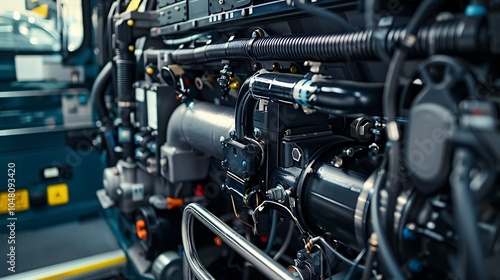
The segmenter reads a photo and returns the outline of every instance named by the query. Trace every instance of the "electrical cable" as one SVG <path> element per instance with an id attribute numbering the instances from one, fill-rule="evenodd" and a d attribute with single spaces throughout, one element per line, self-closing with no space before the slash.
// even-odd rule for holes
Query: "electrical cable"
<path id="1" fill-rule="evenodd" d="M 281 247 L 278 251 L 273 258 L 275 260 L 279 260 L 284 253 L 288 247 L 291 241 L 293 235 L 294 229 L 294 222 L 291 220 L 290 219 L 287 235 L 284 240 Z"/>
<path id="2" fill-rule="evenodd" d="M 330 264 L 330 263 L 326 254 L 322 248 L 319 245 L 315 244 L 311 247 L 314 248 L 318 248 L 318 249 L 324 258 L 325 261 L 327 265 L 327 269 L 329 278 L 327 279 L 331 279 L 332 277 L 332 273 L 331 275 L 332 270 Z M 323 269 L 322 267 L 321 272 L 323 275 Z"/>
<path id="3" fill-rule="evenodd" d="M 239 215 L 236 209 L 236 206 L 235 205 L 233 196 L 231 194 L 231 200 L 232 204 L 235 217 L 241 222 L 247 226 L 251 228 L 253 228 L 253 226 L 242 220 Z"/>
<path id="4" fill-rule="evenodd" d="M 305 235 L 310 236 L 302 227 L 297 219 L 290 210 L 286 207 L 285 206 L 273 201 L 267 200 L 265 200 L 259 205 L 255 208 L 252 214 L 252 218 L 255 224 L 259 223 L 258 222 L 258 218 L 257 220 L 256 214 L 264 209 L 265 204 L 272 204 L 276 206 L 280 207 L 286 210 L 299 230 L 302 235 Z"/>
<path id="5" fill-rule="evenodd" d="M 363 248 L 356 258 L 354 262 L 354 264 L 350 269 L 348 273 L 345 277 L 346 280 L 351 280 L 354 274 L 354 273 L 358 267 L 359 264 L 361 260 L 364 256 L 366 252 L 366 248 Z"/>
<path id="6" fill-rule="evenodd" d="M 355 264 L 355 262 L 347 258 L 340 253 L 336 250 L 329 244 L 324 239 L 324 238 L 317 236 L 319 237 L 314 237 L 312 240 L 315 242 L 319 241 L 321 244 L 329 250 L 337 257 L 344 262 L 352 266 L 356 265 Z M 360 264 L 357 266 L 365 270 L 365 266 Z"/>
<path id="7" fill-rule="evenodd" d="M 271 226 L 269 237 L 265 251 L 265 253 L 269 255 L 271 251 L 274 241 L 276 235 L 278 220 L 278 215 L 277 211 L 273 211 Z"/>

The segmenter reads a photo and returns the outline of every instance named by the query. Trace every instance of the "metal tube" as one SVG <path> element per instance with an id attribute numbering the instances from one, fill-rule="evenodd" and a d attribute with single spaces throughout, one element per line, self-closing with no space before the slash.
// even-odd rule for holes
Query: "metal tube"
<path id="1" fill-rule="evenodd" d="M 193 238 L 193 219 L 196 218 L 198 220 L 219 237 L 230 247 L 248 261 L 254 265 L 254 267 L 270 279 L 297 279 L 285 268 L 268 256 L 255 246 L 249 242 L 202 206 L 196 203 L 190 203 L 184 210 L 182 221 L 182 232 L 185 261 L 189 264 L 190 269 L 185 269 L 185 279 L 193 279 L 186 270 L 192 271 L 195 277 L 199 279 L 215 279 L 206 269 L 201 263 L 197 254 Z"/>
<path id="2" fill-rule="evenodd" d="M 223 159 L 222 147 L 220 140 L 220 136 L 229 137 L 230 130 L 234 130 L 234 109 L 229 107 L 215 105 L 207 102 L 199 101 L 194 101 L 190 106 L 180 105 L 171 116 L 168 124 L 166 145 L 170 147 L 175 147 L 176 149 L 189 150 L 193 148 L 220 159 Z"/>

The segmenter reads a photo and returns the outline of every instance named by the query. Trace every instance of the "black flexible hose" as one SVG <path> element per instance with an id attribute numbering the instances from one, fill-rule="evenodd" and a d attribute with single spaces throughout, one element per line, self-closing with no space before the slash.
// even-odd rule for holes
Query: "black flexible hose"
<path id="1" fill-rule="evenodd" d="M 113 123 L 110 117 L 110 115 L 105 103 L 105 96 L 106 90 L 108 86 L 111 81 L 111 76 L 113 68 L 112 62 L 108 62 L 102 69 L 96 78 L 92 87 L 91 92 L 91 97 L 93 100 L 94 106 L 97 112 L 99 119 L 104 127 L 108 128 L 113 126 Z"/>
<path id="2" fill-rule="evenodd" d="M 453 170 L 450 176 L 451 193 L 455 219 L 460 237 L 460 244 L 463 244 L 458 248 L 466 248 L 462 252 L 465 256 L 466 263 L 462 264 L 466 273 L 462 274 L 463 279 L 469 279 L 473 277 L 479 279 L 489 279 L 485 264 L 483 252 L 477 225 L 476 208 L 473 200 L 473 196 L 470 190 L 470 173 L 474 166 L 475 156 L 469 149 L 463 148 L 457 148 L 454 153 Z M 468 271 L 467 268 L 473 268 Z"/>
<path id="3" fill-rule="evenodd" d="M 247 79 L 243 84 L 240 89 L 235 108 L 235 128 L 236 134 L 238 139 L 244 139 L 244 136 L 251 135 L 251 129 L 253 129 L 253 112 L 257 103 L 257 99 L 253 98 L 251 93 L 249 91 L 249 87 L 250 79 Z"/>
<path id="4" fill-rule="evenodd" d="M 125 129 L 132 129 L 130 115 L 132 107 L 133 98 L 132 93 L 132 83 L 134 80 L 135 71 L 134 70 L 135 60 L 132 52 L 126 50 L 116 49 L 116 67 L 117 87 L 118 117 L 122 120 L 121 127 Z M 127 141 L 122 141 L 123 153 L 124 158 L 133 158 L 133 148 L 131 136 Z"/>
<path id="5" fill-rule="evenodd" d="M 170 62 L 183 64 L 196 63 L 225 59 L 280 60 L 286 61 L 297 60 L 303 61 L 308 60 L 328 62 L 346 62 L 360 60 L 377 60 L 381 51 L 392 55 L 398 42 L 402 40 L 407 33 L 406 27 L 386 27 L 377 29 L 377 33 L 370 29 L 360 31 L 334 34 L 304 35 L 288 35 L 261 37 L 246 39 L 237 39 L 229 42 L 212 44 L 201 47 L 188 49 L 178 49 L 168 54 Z M 413 57 L 419 57 L 428 56 L 436 53 L 449 54 L 473 54 L 479 52 L 487 52 L 488 40 L 485 24 L 481 18 L 473 17 L 435 22 L 424 26 L 418 30 L 416 43 L 409 53 Z M 385 39 L 379 39 L 377 34 L 384 34 Z M 415 28 L 409 25 L 410 30 Z"/>
<path id="6" fill-rule="evenodd" d="M 399 82 L 399 75 L 402 69 L 404 63 L 410 51 L 418 41 L 418 37 L 417 32 L 422 24 L 429 18 L 435 14 L 444 3 L 444 0 L 425 0 L 417 9 L 407 26 L 406 31 L 402 38 L 402 47 L 397 48 L 392 59 L 387 73 L 383 97 L 383 105 L 384 115 L 387 121 L 387 133 L 391 146 L 388 159 L 388 176 L 386 186 L 388 197 L 387 214 L 385 224 L 388 230 L 384 230 L 381 225 L 382 220 L 374 221 L 374 229 L 377 228 L 376 233 L 380 243 L 380 252 L 385 264 L 393 276 L 402 275 L 397 261 L 393 255 L 390 244 L 386 235 L 387 233 L 392 236 L 390 229 L 392 228 L 394 218 L 393 213 L 399 191 L 400 157 L 399 129 L 396 122 L 397 114 L 397 90 Z M 380 214 L 376 205 L 378 205 L 378 190 L 376 190 L 373 198 L 374 204 L 372 208 L 372 213 L 377 219 Z"/>
<path id="7" fill-rule="evenodd" d="M 108 154 L 108 162 L 109 166 L 113 166 L 116 162 L 116 154 L 114 150 L 115 145 L 114 141 L 113 130 L 113 122 L 111 118 L 110 114 L 106 106 L 105 99 L 106 92 L 110 85 L 113 66 L 112 62 L 108 62 L 103 68 L 96 78 L 94 82 L 93 86 L 91 90 L 91 98 L 93 99 L 93 103 L 98 115 L 99 119 L 101 122 L 104 141 Z"/>

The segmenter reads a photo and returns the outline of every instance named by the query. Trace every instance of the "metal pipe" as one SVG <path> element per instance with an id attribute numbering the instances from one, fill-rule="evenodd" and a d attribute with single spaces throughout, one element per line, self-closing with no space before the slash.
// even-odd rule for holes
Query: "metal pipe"
<path id="1" fill-rule="evenodd" d="M 207 102 L 199 101 L 193 101 L 190 106 L 180 105 L 171 116 L 168 125 L 166 146 L 173 147 L 183 150 L 189 150 L 193 148 L 220 159 L 223 159 L 222 147 L 220 140 L 220 136 L 229 137 L 230 130 L 234 130 L 234 109 L 229 107 L 215 105 Z"/>
<path id="2" fill-rule="evenodd" d="M 182 232 L 185 261 L 189 265 L 190 269 L 184 269 L 185 279 L 194 279 L 186 270 L 191 271 L 197 279 L 215 279 L 206 269 L 201 263 L 196 250 L 193 235 L 193 221 L 195 217 L 198 220 L 219 237 L 230 247 L 252 264 L 258 270 L 270 279 L 297 279 L 285 268 L 268 256 L 255 246 L 249 242 L 205 208 L 197 203 L 190 203 L 184 210 L 182 221 Z"/>

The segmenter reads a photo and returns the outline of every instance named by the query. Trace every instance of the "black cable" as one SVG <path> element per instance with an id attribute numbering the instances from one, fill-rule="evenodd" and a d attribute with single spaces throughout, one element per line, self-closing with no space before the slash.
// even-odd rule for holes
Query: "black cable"
<path id="1" fill-rule="evenodd" d="M 277 261 L 278 260 L 281 258 L 283 258 L 284 254 L 290 243 L 294 232 L 295 225 L 292 219 L 289 220 L 289 225 L 288 229 L 287 234 L 284 241 L 282 243 L 281 247 L 276 253 L 273 258 L 273 259 Z M 294 262 L 292 261 L 293 262 L 288 262 L 290 263 Z"/>
<path id="2" fill-rule="evenodd" d="M 362 276 L 362 280 L 369 280 L 371 275 L 371 271 L 373 266 L 374 258 L 375 260 L 376 251 L 372 250 L 369 250 L 365 263 L 366 268 L 363 272 Z"/>
<path id="3" fill-rule="evenodd" d="M 344 18 L 338 14 L 316 6 L 312 4 L 306 4 L 304 0 L 297 0 L 292 2 L 296 5 L 296 7 L 311 14 L 311 15 L 318 16 L 331 21 L 334 23 L 338 24 L 343 30 L 348 31 L 353 31 L 354 29 L 352 25 Z"/>
<path id="4" fill-rule="evenodd" d="M 465 257 L 466 263 L 462 264 L 463 269 L 467 272 L 462 274 L 463 279 L 468 279 L 472 277 L 479 279 L 489 279 L 484 260 L 482 246 L 479 233 L 477 229 L 477 221 L 474 201 L 473 200 L 473 195 L 470 190 L 470 175 L 471 171 L 474 167 L 475 156 L 468 148 L 457 148 L 454 153 L 453 168 L 450 177 L 451 193 L 455 219 L 460 237 L 460 249 Z M 470 267 L 471 271 L 466 270 Z"/>
<path id="5" fill-rule="evenodd" d="M 251 135 L 251 129 L 253 129 L 253 112 L 257 103 L 257 99 L 253 98 L 251 93 L 249 91 L 249 85 L 250 79 L 246 79 L 240 89 L 239 94 L 237 98 L 235 109 L 235 128 L 236 134 L 238 139 L 244 139 L 244 136 Z"/>
<path id="6" fill-rule="evenodd" d="M 273 210 L 271 226 L 271 228 L 268 241 L 267 240 L 267 245 L 265 251 L 265 253 L 269 255 L 272 249 L 273 243 L 274 245 L 274 240 L 276 235 L 278 220 L 278 212 L 275 210 Z"/>
<path id="7" fill-rule="evenodd" d="M 355 262 L 347 258 L 340 253 L 336 250 L 321 237 L 316 237 L 312 240 L 318 241 L 326 248 L 337 257 L 342 261 L 352 266 L 356 265 L 355 264 Z M 358 264 L 358 267 L 362 269 L 365 269 L 365 266 L 360 264 Z"/>
<path id="8" fill-rule="evenodd" d="M 425 0 L 417 9 L 415 13 L 408 23 L 405 36 L 401 46 L 396 49 L 393 57 L 389 66 L 386 78 L 383 99 L 383 105 L 384 115 L 387 120 L 387 132 L 391 147 L 388 159 L 389 163 L 386 188 L 388 193 L 387 217 L 385 225 L 390 229 L 393 223 L 393 212 L 396 202 L 399 189 L 399 179 L 400 155 L 399 130 L 396 122 L 397 114 L 397 90 L 399 82 L 399 74 L 401 73 L 402 67 L 410 50 L 417 41 L 416 33 L 422 24 L 437 11 L 445 1 L 443 0 Z M 392 276 L 401 276 L 396 278 L 401 280 L 402 275 L 397 261 L 392 253 L 391 247 L 386 235 L 385 231 L 382 227 L 382 220 L 379 216 L 378 203 L 379 190 L 376 190 L 373 199 L 372 212 L 374 228 L 380 243 L 380 252 L 389 271 Z"/>
<path id="9" fill-rule="evenodd" d="M 323 256 L 326 263 L 327 268 L 326 268 L 328 272 L 328 279 L 332 279 L 332 275 L 331 272 L 332 272 L 330 263 L 326 254 L 322 248 L 319 245 L 315 244 L 314 244 L 312 248 L 318 248 L 318 251 L 319 249 L 321 255 Z"/>

